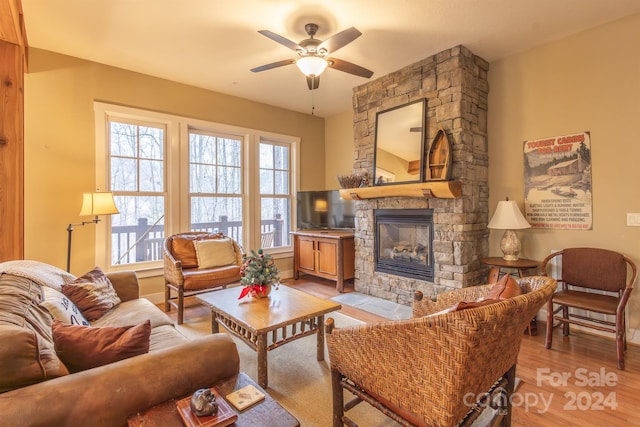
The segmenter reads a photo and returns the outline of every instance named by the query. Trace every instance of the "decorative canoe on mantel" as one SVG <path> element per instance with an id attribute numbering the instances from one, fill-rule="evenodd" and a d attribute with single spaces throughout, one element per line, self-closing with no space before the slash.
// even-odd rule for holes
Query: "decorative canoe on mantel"
<path id="1" fill-rule="evenodd" d="M 451 179 L 452 163 L 452 152 L 450 143 L 447 134 L 441 127 L 437 132 L 430 146 L 427 159 L 427 171 L 426 181 L 447 181 Z"/>

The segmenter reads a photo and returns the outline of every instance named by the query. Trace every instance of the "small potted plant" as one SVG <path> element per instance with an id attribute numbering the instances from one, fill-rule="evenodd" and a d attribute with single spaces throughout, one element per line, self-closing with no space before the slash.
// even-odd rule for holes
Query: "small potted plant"
<path id="1" fill-rule="evenodd" d="M 273 288 L 277 289 L 279 285 L 279 271 L 272 257 L 268 254 L 264 253 L 260 248 L 257 253 L 253 249 L 249 255 L 245 254 L 243 257 L 243 263 L 240 270 L 241 279 L 241 283 L 244 287 L 238 299 L 240 299 L 248 295 L 259 298 L 267 297 Z"/>

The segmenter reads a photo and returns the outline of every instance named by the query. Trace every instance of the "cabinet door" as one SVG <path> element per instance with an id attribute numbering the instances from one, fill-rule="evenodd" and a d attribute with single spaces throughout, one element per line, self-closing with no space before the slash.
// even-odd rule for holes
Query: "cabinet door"
<path id="1" fill-rule="evenodd" d="M 315 247 L 313 239 L 308 239 L 303 237 L 299 237 L 298 240 L 299 243 L 298 248 L 298 265 L 300 270 L 305 270 L 311 272 L 315 272 Z"/>
<path id="2" fill-rule="evenodd" d="M 318 256 L 317 269 L 319 273 L 334 276 L 338 275 L 337 261 L 338 245 L 335 241 L 329 241 L 319 240 L 317 243 Z"/>

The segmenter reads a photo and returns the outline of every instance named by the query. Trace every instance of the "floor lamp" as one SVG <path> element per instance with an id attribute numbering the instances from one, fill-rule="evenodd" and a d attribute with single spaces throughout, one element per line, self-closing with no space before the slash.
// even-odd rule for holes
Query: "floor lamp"
<path id="1" fill-rule="evenodd" d="M 118 214 L 119 212 L 114 202 L 113 193 L 109 192 L 96 193 L 83 193 L 83 202 L 79 216 L 94 216 L 94 219 L 89 221 L 85 221 L 75 224 L 69 224 L 67 228 L 68 236 L 67 261 L 66 271 L 70 273 L 70 267 L 72 236 L 73 231 L 75 226 L 84 226 L 91 223 L 96 224 L 100 221 L 99 215 L 107 215 Z"/>

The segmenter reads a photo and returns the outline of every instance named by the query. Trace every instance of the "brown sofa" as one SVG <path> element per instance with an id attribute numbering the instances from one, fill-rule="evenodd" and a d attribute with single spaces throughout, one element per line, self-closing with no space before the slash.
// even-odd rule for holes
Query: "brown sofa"
<path id="1" fill-rule="evenodd" d="M 0 424 L 10 426 L 113 426 L 126 425 L 128 417 L 159 403 L 189 394 L 201 387 L 222 383 L 232 386 L 239 372 L 239 357 L 235 344 L 227 334 L 215 334 L 192 341 L 178 331 L 170 319 L 156 306 L 144 298 L 139 298 L 138 281 L 134 272 L 120 272 L 107 275 L 122 302 L 90 325 L 93 326 L 120 326 L 141 324 L 149 319 L 151 323 L 150 352 L 103 366 L 61 376 L 57 364 L 53 362 L 52 319 L 39 303 L 43 297 L 42 287 L 31 279 L 11 274 L 0 274 L 0 364 L 6 391 L 6 374 L 17 370 L 6 367 L 29 366 L 29 358 L 37 359 L 30 365 L 39 367 L 40 382 L 34 383 L 33 373 L 21 368 L 17 371 L 33 375 L 25 382 L 29 385 L 15 383 L 18 387 L 0 394 Z M 35 348 L 30 354 L 16 354 L 15 347 L 25 343 Z"/>

